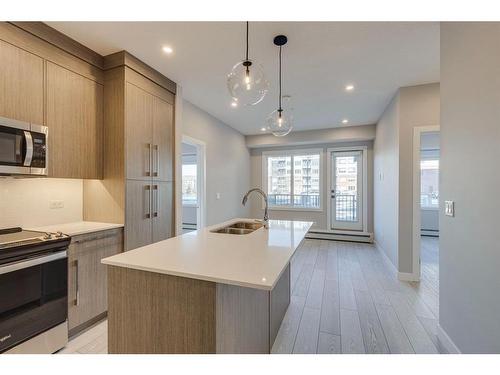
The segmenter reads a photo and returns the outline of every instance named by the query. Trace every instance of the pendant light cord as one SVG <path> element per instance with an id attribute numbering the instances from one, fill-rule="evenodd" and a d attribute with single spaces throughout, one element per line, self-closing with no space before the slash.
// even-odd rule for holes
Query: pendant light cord
<path id="1" fill-rule="evenodd" d="M 279 107 L 278 111 L 279 113 L 279 117 L 281 117 L 282 107 L 282 83 L 281 85 L 282 79 L 282 46 L 279 46 Z"/>
<path id="2" fill-rule="evenodd" d="M 246 25 L 246 61 L 248 61 L 249 49 L 249 23 L 247 20 Z"/>

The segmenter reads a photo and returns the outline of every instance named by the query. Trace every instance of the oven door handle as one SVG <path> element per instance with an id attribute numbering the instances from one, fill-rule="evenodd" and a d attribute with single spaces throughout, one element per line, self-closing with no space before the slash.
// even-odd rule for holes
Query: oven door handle
<path id="1" fill-rule="evenodd" d="M 35 258 L 32 258 L 27 260 L 0 266 L 0 274 L 4 274 L 31 267 L 34 266 L 46 263 L 60 259 L 67 258 L 67 251 L 63 251 L 55 253 L 49 255 Z"/>
<path id="2" fill-rule="evenodd" d="M 33 155 L 34 146 L 33 145 L 33 139 L 30 131 L 24 131 L 24 133 L 26 144 L 26 153 L 24 162 L 24 166 L 28 167 L 31 166 L 32 159 Z"/>

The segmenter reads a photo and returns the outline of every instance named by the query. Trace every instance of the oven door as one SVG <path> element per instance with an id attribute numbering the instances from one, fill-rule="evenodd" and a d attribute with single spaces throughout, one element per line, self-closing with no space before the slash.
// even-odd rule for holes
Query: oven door
<path id="1" fill-rule="evenodd" d="M 63 251 L 0 266 L 0 353 L 66 321 L 67 317 L 67 251 Z"/>
<path id="2" fill-rule="evenodd" d="M 0 118 L 0 174 L 30 174 L 30 166 L 33 153 L 33 144 L 30 129 L 30 124 L 9 119 Z"/>

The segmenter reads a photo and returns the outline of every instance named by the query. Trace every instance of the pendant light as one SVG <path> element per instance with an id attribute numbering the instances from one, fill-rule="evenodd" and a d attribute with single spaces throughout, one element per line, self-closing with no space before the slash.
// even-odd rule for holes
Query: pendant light
<path id="1" fill-rule="evenodd" d="M 274 38 L 274 44 L 279 47 L 279 92 L 278 109 L 272 112 L 269 116 L 267 120 L 268 128 L 274 136 L 280 137 L 285 136 L 291 132 L 292 128 L 292 121 L 293 119 L 290 107 L 284 109 L 282 105 L 282 46 L 287 43 L 287 37 L 283 35 L 279 35 Z"/>
<path id="2" fill-rule="evenodd" d="M 269 88 L 269 84 L 266 78 L 262 67 L 249 59 L 249 23 L 246 21 L 246 52 L 245 59 L 235 65 L 230 73 L 227 77 L 227 83 L 228 89 L 234 101 L 241 105 L 255 105 L 263 99 Z"/>

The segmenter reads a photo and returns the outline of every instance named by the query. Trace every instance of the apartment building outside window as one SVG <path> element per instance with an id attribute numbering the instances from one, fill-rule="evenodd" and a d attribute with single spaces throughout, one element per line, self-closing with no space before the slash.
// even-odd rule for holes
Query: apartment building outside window
<path id="1" fill-rule="evenodd" d="M 321 193 L 321 184 L 322 150 L 315 149 L 313 150 L 300 150 L 263 153 L 263 175 L 264 187 L 268 195 L 269 202 L 269 206 L 274 208 L 319 210 L 322 206 Z"/>

